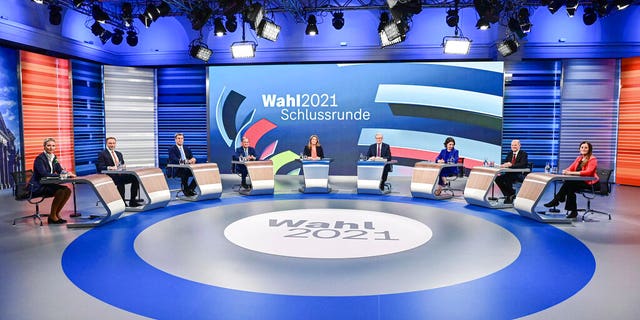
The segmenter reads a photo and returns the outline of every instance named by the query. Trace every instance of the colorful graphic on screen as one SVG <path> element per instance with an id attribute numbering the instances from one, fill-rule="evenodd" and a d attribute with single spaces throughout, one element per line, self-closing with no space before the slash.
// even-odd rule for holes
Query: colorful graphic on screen
<path id="1" fill-rule="evenodd" d="M 457 63 L 384 63 L 227 66 L 209 66 L 209 127 L 210 141 L 209 158 L 223 169 L 231 167 L 231 155 L 240 144 L 242 136 L 248 136 L 261 159 L 272 159 L 277 174 L 298 174 L 301 166 L 295 161 L 313 134 L 318 135 L 326 157 L 333 159 L 330 175 L 355 175 L 357 162 L 361 153 L 365 155 L 377 132 L 383 134 L 385 143 L 390 145 L 393 158 L 399 162 L 394 167 L 393 175 L 411 175 L 411 169 L 416 161 L 433 160 L 444 147 L 443 143 L 448 136 L 453 137 L 466 168 L 480 165 L 484 160 L 499 162 L 501 149 L 503 97 L 503 62 L 461 62 Z"/>

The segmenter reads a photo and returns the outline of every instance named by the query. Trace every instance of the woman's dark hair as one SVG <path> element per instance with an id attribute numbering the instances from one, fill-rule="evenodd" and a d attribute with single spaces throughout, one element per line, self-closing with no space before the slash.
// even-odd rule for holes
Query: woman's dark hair
<path id="1" fill-rule="evenodd" d="M 583 141 L 580 143 L 580 147 L 584 144 L 586 144 L 588 147 L 588 152 L 585 156 L 583 162 L 583 164 L 586 164 L 586 161 L 592 157 L 593 148 L 592 144 L 588 141 Z"/>
<path id="2" fill-rule="evenodd" d="M 456 143 L 454 138 L 452 137 L 447 137 L 445 141 L 444 142 L 444 146 L 446 147 L 449 142 L 453 142 L 455 146 Z"/>

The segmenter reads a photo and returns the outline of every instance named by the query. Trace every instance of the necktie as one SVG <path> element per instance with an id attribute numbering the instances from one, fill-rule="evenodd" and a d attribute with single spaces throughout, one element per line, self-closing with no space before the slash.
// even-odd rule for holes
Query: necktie
<path id="1" fill-rule="evenodd" d="M 377 157 L 380 157 L 381 155 L 381 144 L 378 144 L 377 151 Z"/>
<path id="2" fill-rule="evenodd" d="M 179 148 L 181 156 L 181 160 L 186 160 L 186 156 L 182 146 L 179 147 Z"/>
<path id="3" fill-rule="evenodd" d="M 114 164 L 116 167 L 119 166 L 119 160 L 117 156 L 114 151 L 115 150 L 111 150 L 111 154 L 114 162 Z"/>
<path id="4" fill-rule="evenodd" d="M 246 148 L 244 148 L 244 151 L 245 157 L 248 157 L 248 149 Z"/>
<path id="5" fill-rule="evenodd" d="M 517 155 L 517 153 L 513 153 L 511 161 L 511 163 L 515 163 Z"/>

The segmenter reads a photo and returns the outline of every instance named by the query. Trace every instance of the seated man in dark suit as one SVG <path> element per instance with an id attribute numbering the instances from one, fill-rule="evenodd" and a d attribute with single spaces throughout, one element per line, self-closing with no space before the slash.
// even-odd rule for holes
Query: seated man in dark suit
<path id="1" fill-rule="evenodd" d="M 521 145 L 519 140 L 516 139 L 511 142 L 511 150 L 507 155 L 504 162 L 500 167 L 507 168 L 520 169 L 528 167 L 528 156 L 526 152 L 520 149 Z M 504 173 L 496 178 L 495 182 L 505 197 L 504 204 L 512 204 L 515 197 L 515 191 L 513 187 L 513 182 L 523 180 L 523 176 L 522 173 L 510 172 L 512 173 Z"/>
<path id="2" fill-rule="evenodd" d="M 369 148 L 367 154 L 367 158 L 371 159 L 376 158 L 383 158 L 387 161 L 393 160 L 392 159 L 390 147 L 388 144 L 382 142 L 383 140 L 383 136 L 380 132 L 375 134 L 376 143 L 372 144 Z M 384 185 L 386 182 L 388 174 L 392 168 L 390 164 L 386 164 L 383 170 L 383 173 L 381 178 L 380 189 L 384 191 Z"/>
<path id="3" fill-rule="evenodd" d="M 250 146 L 249 138 L 243 136 L 242 141 L 242 147 L 237 148 L 234 156 L 234 160 L 244 159 L 244 161 L 251 161 L 256 160 L 256 153 L 254 148 Z M 246 180 L 248 173 L 246 166 L 242 165 L 237 165 L 236 169 L 241 175 L 241 186 L 247 190 L 250 186 L 246 182 Z"/>
<path id="4" fill-rule="evenodd" d="M 196 164 L 196 159 L 193 155 L 191 150 L 186 146 L 184 146 L 184 136 L 181 132 L 174 135 L 175 144 L 169 148 L 168 154 L 169 152 L 168 164 Z M 181 179 L 181 187 L 182 191 L 185 196 L 192 196 L 196 195 L 195 189 L 197 186 L 196 181 L 192 179 L 189 184 L 189 178 L 193 176 L 191 170 L 183 168 L 172 168 L 173 170 L 171 176 L 180 177 Z"/>
<path id="5" fill-rule="evenodd" d="M 106 137 L 106 147 L 103 151 L 99 153 L 96 165 L 98 173 L 107 170 L 116 170 L 125 164 L 124 158 L 121 152 L 115 150 L 116 146 L 116 137 Z M 108 174 L 113 180 L 123 200 L 125 199 L 125 184 L 131 184 L 130 192 L 131 194 L 130 201 L 128 202 L 128 206 L 133 207 L 139 206 L 143 201 L 137 199 L 139 191 L 139 181 L 135 176 L 128 174 Z"/>

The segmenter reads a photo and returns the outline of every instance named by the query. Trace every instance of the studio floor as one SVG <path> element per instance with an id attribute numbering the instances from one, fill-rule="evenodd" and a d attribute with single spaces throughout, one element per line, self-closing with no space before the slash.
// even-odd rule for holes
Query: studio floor
<path id="1" fill-rule="evenodd" d="M 165 208 L 123 215 L 119 220 L 94 229 L 75 229 L 60 225 L 40 226 L 29 219 L 12 224 L 14 218 L 32 213 L 34 206 L 14 200 L 10 190 L 1 190 L 0 237 L 0 319 L 438 319 L 636 319 L 640 313 L 640 199 L 637 187 L 614 186 L 612 195 L 595 199 L 592 206 L 612 213 L 612 221 L 599 214 L 593 222 L 578 221 L 564 225 L 546 225 L 519 216 L 513 209 L 495 210 L 468 205 L 461 196 L 442 201 L 411 198 L 409 177 L 390 177 L 392 192 L 386 195 L 357 195 L 355 177 L 330 177 L 331 194 L 300 194 L 301 177 L 277 176 L 274 196 L 241 196 L 231 188 L 240 182 L 236 175 L 223 175 L 223 193 L 221 199 L 196 202 L 174 200 Z M 94 194 L 85 186 L 76 186 L 77 207 L 84 217 L 101 212 Z M 62 214 L 66 218 L 74 209 L 70 200 Z M 49 213 L 49 199 L 41 207 L 43 213 Z M 579 196 L 579 207 L 587 203 Z"/>

